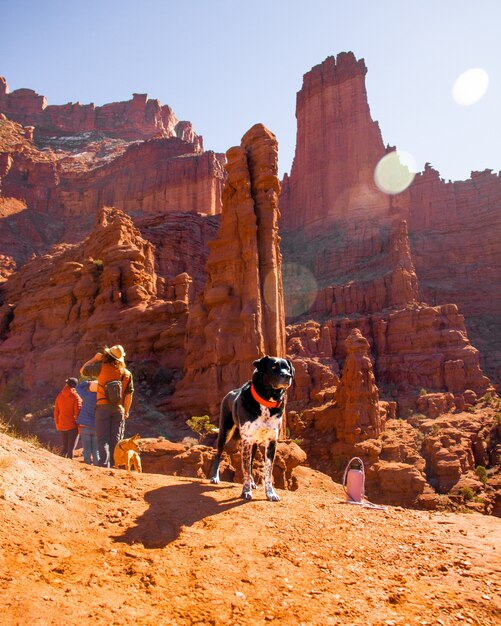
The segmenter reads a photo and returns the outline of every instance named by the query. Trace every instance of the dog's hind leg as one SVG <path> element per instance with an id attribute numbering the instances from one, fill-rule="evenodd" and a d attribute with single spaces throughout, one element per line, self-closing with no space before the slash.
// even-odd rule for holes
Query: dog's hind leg
<path id="1" fill-rule="evenodd" d="M 274 460 L 276 449 L 276 441 L 270 441 L 266 447 L 265 456 L 264 480 L 265 486 L 265 492 L 266 496 L 269 501 L 279 501 L 280 499 L 273 487 L 272 482 L 272 473 Z"/>
<path id="2" fill-rule="evenodd" d="M 230 407 L 229 408 L 223 400 L 221 408 L 221 413 L 217 443 L 217 451 L 214 462 L 211 479 L 211 483 L 216 484 L 220 483 L 219 472 L 219 468 L 222 454 L 226 443 L 230 440 L 234 433 L 236 428 Z"/>
<path id="3" fill-rule="evenodd" d="M 241 497 L 248 500 L 252 500 L 252 482 L 253 482 L 251 474 L 252 456 L 252 452 L 253 444 L 244 437 L 241 444 L 242 464 L 243 478 L 244 482 Z"/>
<path id="4" fill-rule="evenodd" d="M 257 449 L 257 443 L 254 443 L 252 447 L 251 459 L 250 468 L 250 484 L 252 489 L 257 489 L 257 486 L 254 480 L 253 475 L 253 464 Z"/>

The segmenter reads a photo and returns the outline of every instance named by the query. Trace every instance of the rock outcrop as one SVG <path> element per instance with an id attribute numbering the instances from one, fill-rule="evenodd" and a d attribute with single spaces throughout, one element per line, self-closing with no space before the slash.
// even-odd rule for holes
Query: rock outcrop
<path id="1" fill-rule="evenodd" d="M 377 438 L 383 431 L 389 407 L 387 403 L 380 405 L 378 389 L 376 385 L 371 361 L 368 354 L 369 344 L 358 329 L 353 329 L 345 342 L 347 353 L 340 382 L 331 404 L 315 415 L 315 429 L 320 431 L 333 430 L 338 441 L 349 443 L 355 443 L 368 439 Z M 395 409 L 393 405 L 393 414 Z"/>
<path id="2" fill-rule="evenodd" d="M 168 266 L 166 257 L 168 240 L 164 241 L 161 270 L 154 246 L 143 238 L 129 217 L 117 209 L 104 208 L 92 232 L 81 244 L 61 244 L 27 263 L 4 283 L 1 294 L 4 305 L 0 308 L 0 326 L 3 340 L 0 344 L 0 368 L 3 382 L 17 378 L 26 389 L 42 388 L 50 393 L 70 375 L 76 375 L 81 364 L 102 345 L 120 343 L 125 346 L 129 359 L 137 363 L 145 361 L 180 372 L 184 357 L 184 338 L 191 291 L 192 274 L 200 276 L 205 258 L 202 251 L 208 244 L 201 236 L 198 240 L 199 258 L 189 262 L 190 252 L 179 241 L 171 240 L 170 257 L 177 255 L 176 264 Z M 193 232 L 203 233 L 202 217 L 193 215 Z M 154 226 L 145 222 L 142 226 L 145 231 Z"/>
<path id="3" fill-rule="evenodd" d="M 206 267 L 207 281 L 203 292 L 189 314 L 186 342 L 185 376 L 175 391 L 174 404 L 179 409 L 199 409 L 217 415 L 219 405 L 226 392 L 243 384 L 252 374 L 252 362 L 264 355 L 285 356 L 285 321 L 281 274 L 281 259 L 278 234 L 278 196 L 280 188 L 277 173 L 277 144 L 275 136 L 262 125 L 257 124 L 245 134 L 239 147 L 230 148 L 227 153 L 227 178 L 223 193 L 223 204 L 220 229 L 216 239 L 210 243 L 210 252 Z"/>
<path id="4" fill-rule="evenodd" d="M 316 395 L 297 390 L 304 385 L 301 376 L 295 381 L 291 396 L 294 410 L 303 410 L 311 400 L 320 405 L 330 394 L 329 388 L 337 385 L 336 377 L 347 357 L 347 338 L 354 329 L 359 329 L 369 344 L 377 383 L 388 400 L 398 399 L 399 409 L 410 408 L 415 409 L 415 403 L 420 394 L 428 392 L 451 392 L 458 401 L 464 392 L 472 389 L 479 397 L 490 387 L 490 380 L 481 372 L 479 352 L 469 341 L 464 322 L 455 305 L 447 305 L 432 307 L 418 303 L 411 303 L 405 307 L 393 310 L 387 309 L 371 315 L 323 319 L 322 323 L 311 320 L 307 323 L 299 322 L 288 326 L 287 352 L 294 362 L 297 371 L 301 372 L 302 366 L 298 362 L 307 363 L 307 371 L 313 374 L 312 360 L 319 367 L 324 366 L 330 368 L 331 378 L 321 377 L 323 392 Z M 315 381 L 320 379 L 317 373 L 313 378 L 309 390 L 317 389 Z"/>
<path id="5" fill-rule="evenodd" d="M 0 113 L 25 126 L 34 126 L 36 137 L 61 137 L 92 132 L 104 133 L 111 137 L 121 138 L 129 141 L 149 139 L 155 137 L 177 137 L 189 142 L 196 142 L 202 150 L 202 138 L 195 134 L 190 123 L 178 120 L 169 106 L 162 106 L 158 100 L 149 99 L 147 94 L 133 94 L 132 100 L 107 104 L 97 107 L 92 103 L 84 106 L 77 102 L 63 105 L 48 105 L 46 98 L 30 89 L 24 88 L 9 92 L 5 78 L 0 77 Z"/>
<path id="6" fill-rule="evenodd" d="M 86 215 L 94 216 L 103 206 L 114 206 L 128 213 L 181 211 L 215 214 L 220 212 L 222 187 L 224 182 L 224 156 L 213 152 L 203 152 L 198 144 L 174 137 L 153 139 L 131 143 L 103 139 L 96 141 L 82 136 L 73 150 L 39 150 L 30 138 L 26 136 L 26 129 L 8 120 L 0 120 L 0 164 L 5 163 L 0 171 L 2 196 L 22 201 L 31 209 L 62 218 L 85 220 Z"/>
<path id="7" fill-rule="evenodd" d="M 319 233 L 329 224 L 358 214 L 366 218 L 389 214 L 391 203 L 389 198 L 376 187 L 373 174 L 375 166 L 385 152 L 378 123 L 371 120 L 365 85 L 366 66 L 363 59 L 358 60 L 349 52 L 330 57 L 303 76 L 303 87 L 297 94 L 296 108 L 297 128 L 296 151 L 290 175 L 284 178 L 281 198 L 282 222 L 285 229 Z"/>
<path id="8" fill-rule="evenodd" d="M 159 440 L 147 439 L 141 441 L 141 454 L 143 469 L 146 472 L 183 476 L 209 479 L 211 475 L 216 448 L 203 445 L 190 446 L 183 443 L 175 443 Z M 294 474 L 294 469 L 306 460 L 306 455 L 296 443 L 281 441 L 277 446 L 273 475 L 274 486 L 281 489 L 296 490 L 298 486 L 297 478 Z M 239 446 L 232 442 L 223 454 L 220 471 L 221 480 L 243 483 L 243 476 L 241 466 L 241 458 Z M 255 479 L 258 485 L 264 479 L 263 455 L 258 451 L 253 466 Z"/>

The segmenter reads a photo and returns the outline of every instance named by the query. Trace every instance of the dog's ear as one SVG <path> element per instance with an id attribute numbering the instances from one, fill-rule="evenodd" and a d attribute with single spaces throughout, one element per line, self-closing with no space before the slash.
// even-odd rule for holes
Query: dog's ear
<path id="1" fill-rule="evenodd" d="M 253 366 L 258 369 L 259 369 L 264 365 L 266 364 L 269 359 L 269 357 L 267 356 L 265 356 L 261 358 L 256 360 L 253 362 Z"/>
<path id="2" fill-rule="evenodd" d="M 292 363 L 289 359 L 286 359 L 287 362 L 289 366 L 292 378 L 295 374 L 295 370 Z"/>

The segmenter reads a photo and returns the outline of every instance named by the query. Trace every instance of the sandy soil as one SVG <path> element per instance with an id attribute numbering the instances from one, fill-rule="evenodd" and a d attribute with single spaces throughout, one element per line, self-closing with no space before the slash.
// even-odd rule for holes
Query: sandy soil
<path id="1" fill-rule="evenodd" d="M 473 514 L 435 514 L 392 507 L 383 512 L 345 505 L 341 488 L 321 473 L 300 467 L 300 490 L 280 493 L 280 503 L 268 503 L 260 486 L 252 503 L 239 499 L 240 486 L 227 483 L 215 486 L 201 480 L 87 467 L 79 460 L 69 461 L 0 433 L 0 621 L 3 625 L 88 624 L 256 625 L 260 624 L 393 626 L 471 624 L 486 626 L 501 624 L 501 519 Z"/>

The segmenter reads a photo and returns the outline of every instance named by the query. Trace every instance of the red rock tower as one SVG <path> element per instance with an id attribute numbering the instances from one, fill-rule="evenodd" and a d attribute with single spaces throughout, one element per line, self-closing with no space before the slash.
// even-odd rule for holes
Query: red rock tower
<path id="1" fill-rule="evenodd" d="M 296 107 L 297 129 L 296 150 L 290 176 L 285 175 L 280 202 L 282 216 L 281 223 L 286 229 L 306 228 L 310 231 L 319 230 L 327 223 L 353 216 L 361 211 L 365 217 L 387 215 L 390 208 L 390 199 L 376 188 L 373 178 L 374 168 L 385 152 L 378 123 L 371 118 L 365 85 L 366 66 L 363 59 L 357 60 L 352 52 L 344 52 L 335 57 L 330 57 L 304 75 L 302 90 L 298 91 Z"/>
<path id="2" fill-rule="evenodd" d="M 278 196 L 280 189 L 278 177 L 278 151 L 276 137 L 262 125 L 258 123 L 245 134 L 239 147 L 230 148 L 227 153 L 227 180 L 224 188 L 221 226 L 216 240 L 209 243 L 210 251 L 206 267 L 208 276 L 204 291 L 190 311 L 187 328 L 185 374 L 176 391 L 174 403 L 178 409 L 184 406 L 197 407 L 206 412 L 217 413 L 222 398 L 227 391 L 241 385 L 251 377 L 252 361 L 264 355 L 285 356 L 285 322 L 278 229 Z"/>
<path id="3" fill-rule="evenodd" d="M 353 444 L 368 439 L 377 438 L 383 431 L 386 419 L 386 410 L 379 401 L 379 392 L 375 382 L 372 364 L 368 355 L 369 343 L 357 327 L 351 331 L 345 342 L 347 354 L 343 369 L 341 380 L 336 392 L 334 400 L 324 411 L 319 412 L 315 420 L 315 427 L 319 430 L 335 430 L 337 441 Z"/>

